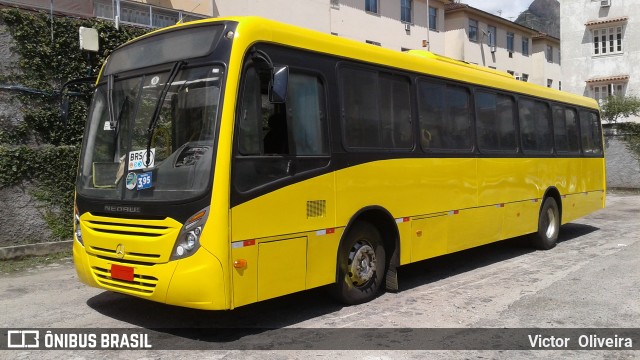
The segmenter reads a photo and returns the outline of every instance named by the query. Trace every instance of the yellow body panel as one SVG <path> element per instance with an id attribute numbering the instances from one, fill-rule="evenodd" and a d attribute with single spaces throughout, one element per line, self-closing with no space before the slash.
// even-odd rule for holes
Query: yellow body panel
<path id="1" fill-rule="evenodd" d="M 305 236 L 300 238 L 288 239 L 270 242 L 263 242 L 258 245 L 258 300 L 264 300 L 284 295 L 303 290 L 306 288 L 305 283 L 307 251 L 307 240 Z"/>
<path id="2" fill-rule="evenodd" d="M 447 252 L 448 234 L 450 217 L 446 214 L 437 214 L 427 217 L 418 217 L 411 221 L 412 238 L 411 241 L 411 262 L 414 262 L 438 256 Z"/>

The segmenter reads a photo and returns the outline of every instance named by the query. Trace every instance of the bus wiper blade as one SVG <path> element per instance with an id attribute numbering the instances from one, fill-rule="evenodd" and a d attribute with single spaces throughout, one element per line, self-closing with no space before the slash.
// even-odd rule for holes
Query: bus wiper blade
<path id="1" fill-rule="evenodd" d="M 168 78 L 161 92 L 152 117 L 147 130 L 148 138 L 146 152 L 146 157 L 144 161 L 144 166 L 147 167 L 149 166 L 151 157 L 150 150 L 151 152 L 151 144 L 153 136 L 157 121 L 159 116 L 167 93 L 170 87 L 178 73 L 181 68 L 185 63 L 184 61 L 177 61 L 173 66 L 171 70 Z"/>
<path id="2" fill-rule="evenodd" d="M 121 107 L 119 112 L 117 120 L 115 124 L 115 128 L 114 129 L 113 124 L 110 124 L 110 128 L 111 130 L 115 130 L 113 138 L 116 143 L 116 147 L 115 145 L 114 150 L 113 158 L 115 159 L 119 149 L 118 138 L 121 126 L 120 126 L 123 116 L 125 109 L 129 110 L 129 104 L 131 100 L 130 100 L 128 94 L 124 99 Z"/>
<path id="3" fill-rule="evenodd" d="M 114 80 L 114 76 L 115 75 L 111 74 L 107 76 L 107 101 L 109 120 L 109 124 L 110 128 L 114 128 L 115 126 L 115 115 L 114 111 L 115 111 L 113 102 Z"/>

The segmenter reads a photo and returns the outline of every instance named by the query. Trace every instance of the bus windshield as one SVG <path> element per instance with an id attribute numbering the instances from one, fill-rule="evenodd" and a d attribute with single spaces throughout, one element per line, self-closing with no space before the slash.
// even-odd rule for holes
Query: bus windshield
<path id="1" fill-rule="evenodd" d="M 218 65 L 190 67 L 178 62 L 170 69 L 121 79 L 117 78 L 102 82 L 95 91 L 82 150 L 77 188 L 79 193 L 89 197 L 113 200 L 184 200 L 198 196 L 207 190 L 211 180 L 215 150 L 213 146 L 219 107 L 223 67 Z"/>

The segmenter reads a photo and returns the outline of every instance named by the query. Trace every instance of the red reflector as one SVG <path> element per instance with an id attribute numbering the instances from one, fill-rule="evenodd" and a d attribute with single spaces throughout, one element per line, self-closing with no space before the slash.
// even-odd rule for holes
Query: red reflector
<path id="1" fill-rule="evenodd" d="M 409 217 L 404 217 L 403 220 L 403 222 L 409 222 Z"/>
<path id="2" fill-rule="evenodd" d="M 326 229 L 326 234 L 333 234 L 335 233 L 335 229 L 333 228 L 329 228 L 331 229 Z"/>
<path id="3" fill-rule="evenodd" d="M 245 240 L 247 241 L 243 241 L 243 246 L 251 246 L 255 245 L 255 240 Z"/>
<path id="4" fill-rule="evenodd" d="M 133 281 L 134 279 L 134 269 L 133 267 L 123 266 L 115 264 L 112 264 L 111 269 L 111 276 L 113 279 L 117 279 L 127 281 Z"/>

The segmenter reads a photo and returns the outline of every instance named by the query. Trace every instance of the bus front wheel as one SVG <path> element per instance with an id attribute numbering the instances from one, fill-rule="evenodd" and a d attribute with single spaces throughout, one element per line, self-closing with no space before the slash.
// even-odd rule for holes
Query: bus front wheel
<path id="1" fill-rule="evenodd" d="M 354 224 L 341 244 L 338 255 L 338 274 L 335 292 L 339 300 L 346 304 L 351 305 L 362 303 L 372 300 L 382 288 L 386 262 L 385 251 L 378 228 L 366 222 L 359 222 Z"/>
<path id="2" fill-rule="evenodd" d="M 540 211 L 538 225 L 538 231 L 532 235 L 534 235 L 532 240 L 533 246 L 538 249 L 545 250 L 551 249 L 556 245 L 560 227 L 560 216 L 558 206 L 555 199 L 551 197 L 549 197 L 544 200 Z"/>

